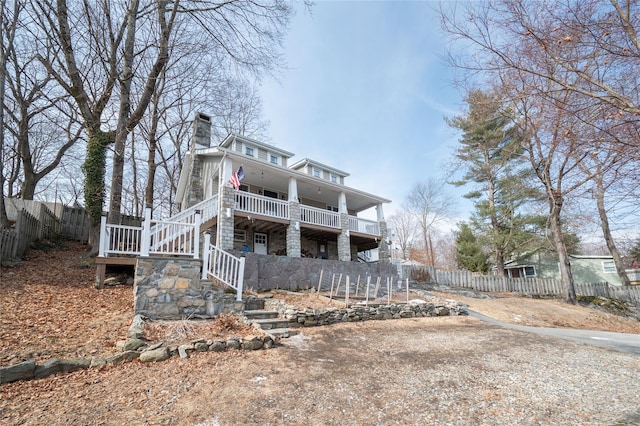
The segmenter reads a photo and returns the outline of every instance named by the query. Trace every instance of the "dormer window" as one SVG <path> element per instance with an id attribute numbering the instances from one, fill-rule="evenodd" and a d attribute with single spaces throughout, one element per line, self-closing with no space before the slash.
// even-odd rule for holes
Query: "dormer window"
<path id="1" fill-rule="evenodd" d="M 312 170 L 312 174 L 315 178 L 316 177 L 320 178 L 321 176 L 321 171 L 319 169 L 315 168 L 313 168 Z"/>
<path id="2" fill-rule="evenodd" d="M 245 154 L 249 156 L 254 157 L 254 149 L 251 147 L 245 147 Z"/>
<path id="3" fill-rule="evenodd" d="M 330 177 L 330 181 L 333 183 L 338 183 L 338 176 L 334 174 L 331 174 Z"/>
<path id="4" fill-rule="evenodd" d="M 279 163 L 279 157 L 274 155 L 271 155 L 270 158 L 270 163 L 278 165 Z"/>

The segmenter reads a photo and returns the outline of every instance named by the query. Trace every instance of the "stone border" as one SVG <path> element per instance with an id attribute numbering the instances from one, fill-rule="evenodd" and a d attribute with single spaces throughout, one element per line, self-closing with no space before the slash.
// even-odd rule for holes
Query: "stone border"
<path id="1" fill-rule="evenodd" d="M 128 339 L 123 345 L 121 353 L 99 358 L 86 358 L 62 359 L 54 358 L 38 366 L 34 360 L 30 360 L 10 366 L 0 368 L 0 384 L 8 383 L 23 380 L 42 379 L 57 373 L 65 373 L 87 368 L 108 365 L 117 365 L 137 359 L 141 362 L 154 362 L 163 361 L 173 356 L 189 358 L 191 352 L 222 352 L 228 350 L 250 350 L 271 349 L 277 345 L 277 338 L 269 335 L 251 335 L 243 338 L 233 337 L 226 340 L 218 339 L 202 339 L 192 340 L 189 344 L 165 346 L 162 341 L 148 346 L 148 342 L 142 339 L 144 327 L 144 320 L 140 315 L 136 315 L 128 331 Z"/>

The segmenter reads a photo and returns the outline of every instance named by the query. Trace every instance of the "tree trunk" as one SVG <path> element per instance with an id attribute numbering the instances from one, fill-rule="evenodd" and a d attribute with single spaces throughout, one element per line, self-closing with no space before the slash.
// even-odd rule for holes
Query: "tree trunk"
<path id="1" fill-rule="evenodd" d="M 552 189 L 547 190 L 551 193 L 548 195 L 550 208 L 550 216 L 549 218 L 551 226 L 552 234 L 555 246 L 559 259 L 559 263 L 561 278 L 564 290 L 564 298 L 567 303 L 576 304 L 577 300 L 570 262 L 563 236 L 561 221 L 561 212 L 563 201 L 562 195 L 559 192 Z"/>
<path id="2" fill-rule="evenodd" d="M 595 178 L 597 189 L 596 197 L 598 210 L 600 218 L 603 235 L 604 238 L 609 251 L 613 258 L 614 263 L 622 285 L 626 286 L 630 285 L 630 281 L 625 271 L 624 263 L 616 246 L 610 229 L 607 212 L 606 211 L 604 201 L 605 192 L 602 179 L 602 175 L 598 169 L 598 173 Z"/>
<path id="3" fill-rule="evenodd" d="M 6 57 L 4 53 L 5 48 L 3 45 L 0 49 L 0 164 L 4 165 L 4 113 L 5 86 L 6 74 Z M 0 228 L 9 228 L 9 221 L 7 216 L 5 203 L 4 200 L 4 188 L 5 180 L 4 171 L 0 170 Z M 0 10 L 4 15 L 5 5 L 5 0 L 0 0 Z M 0 18 L 0 33 L 4 31 L 4 19 Z"/>

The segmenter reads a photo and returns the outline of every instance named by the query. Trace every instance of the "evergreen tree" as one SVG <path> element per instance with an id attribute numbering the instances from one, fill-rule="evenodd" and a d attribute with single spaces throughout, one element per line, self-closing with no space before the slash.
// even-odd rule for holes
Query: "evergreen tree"
<path id="1" fill-rule="evenodd" d="M 469 108 L 467 114 L 447 120 L 449 126 L 462 130 L 462 136 L 455 157 L 460 161 L 465 173 L 459 181 L 453 182 L 455 186 L 472 185 L 473 189 L 464 196 L 475 201 L 475 212 L 472 225 L 482 235 L 482 239 L 492 250 L 497 271 L 500 276 L 504 273 L 504 262 L 514 254 L 528 249 L 534 235 L 527 231 L 528 225 L 541 221 L 538 216 L 527 214 L 527 205 L 540 199 L 540 195 L 528 182 L 531 173 L 525 164 L 523 156 L 522 137 L 513 125 L 513 112 L 504 106 L 497 94 L 475 90 L 469 92 L 466 99 Z"/>
<path id="2" fill-rule="evenodd" d="M 479 272 L 486 273 L 489 269 L 488 254 L 483 252 L 482 247 L 479 243 L 470 226 L 466 223 L 462 223 L 456 239 L 456 260 L 459 268 L 474 272 Z"/>

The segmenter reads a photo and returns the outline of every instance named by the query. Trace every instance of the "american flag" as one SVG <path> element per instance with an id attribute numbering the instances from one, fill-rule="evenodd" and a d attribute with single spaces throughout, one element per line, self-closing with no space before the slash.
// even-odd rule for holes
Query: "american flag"
<path id="1" fill-rule="evenodd" d="M 245 175 L 244 174 L 243 168 L 241 165 L 238 170 L 233 172 L 233 173 L 229 181 L 229 182 L 233 187 L 233 188 L 237 190 L 238 189 L 240 185 L 240 181 L 242 181 Z"/>

